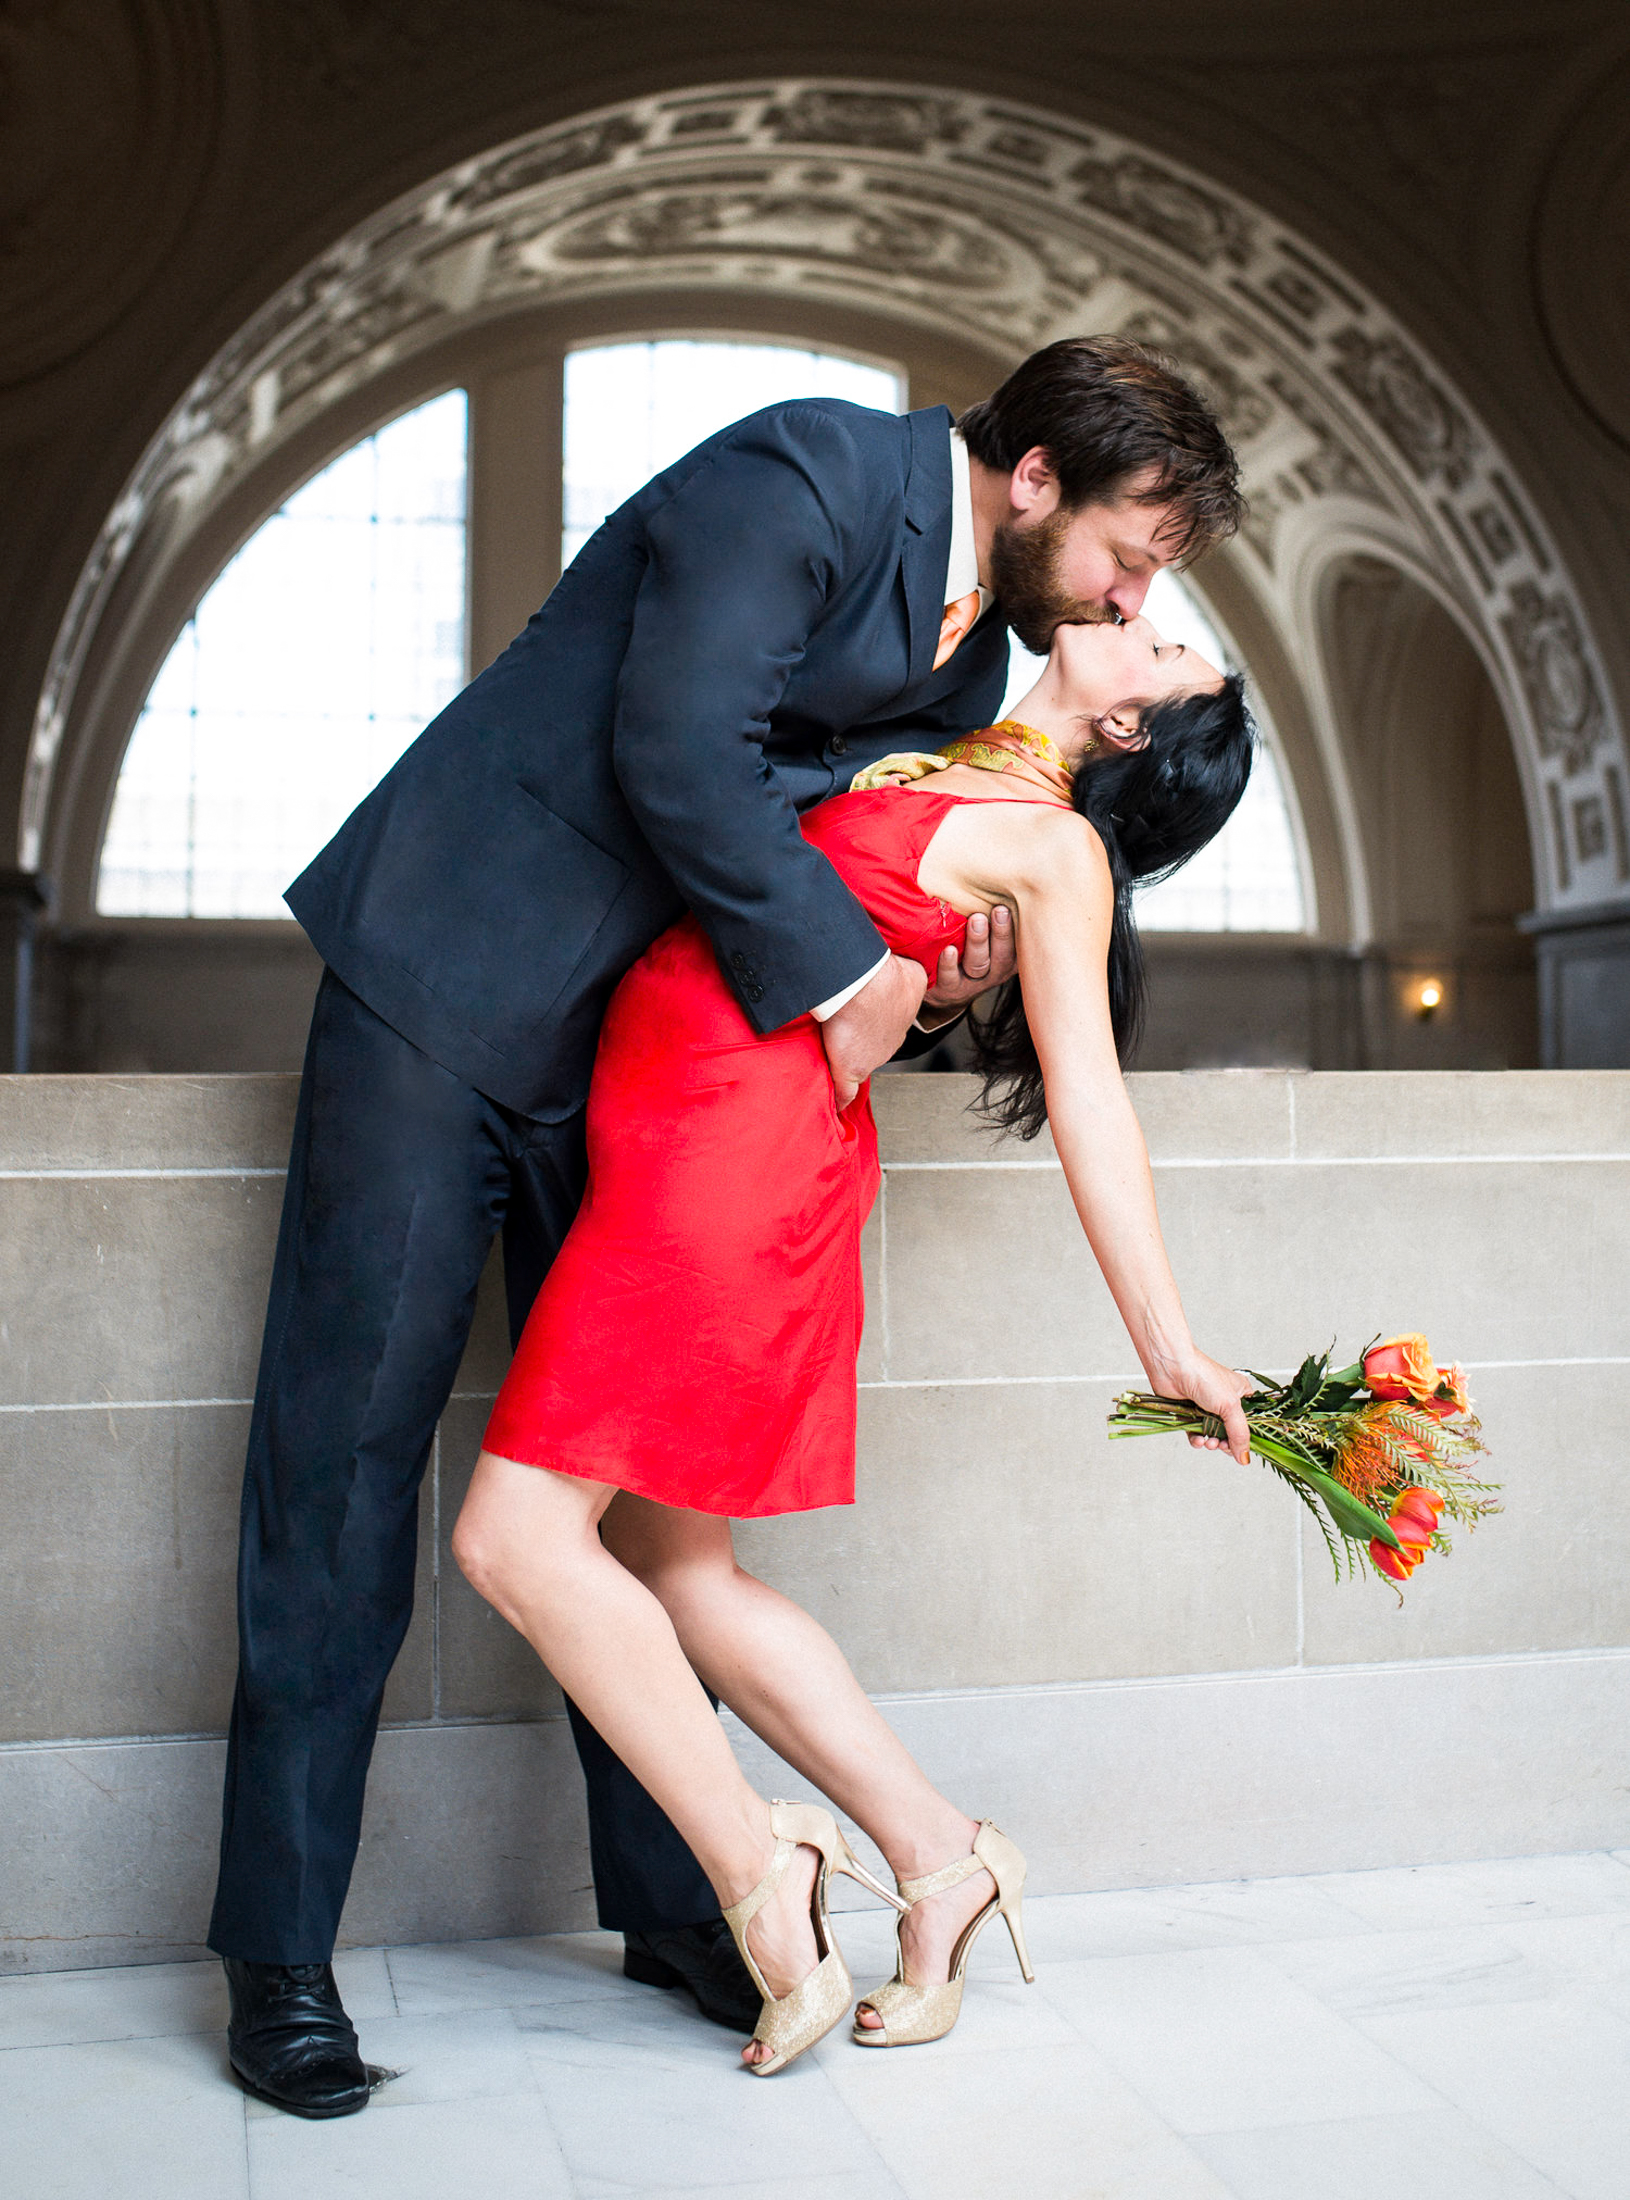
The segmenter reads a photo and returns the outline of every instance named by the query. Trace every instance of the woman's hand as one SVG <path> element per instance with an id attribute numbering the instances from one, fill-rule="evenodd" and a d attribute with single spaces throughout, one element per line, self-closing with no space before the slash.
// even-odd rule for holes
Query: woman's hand
<path id="1" fill-rule="evenodd" d="M 1150 1372 L 1151 1386 L 1163 1395 L 1189 1399 L 1224 1422 L 1227 1440 L 1193 1434 L 1188 1440 L 1196 1448 L 1227 1449 L 1242 1466 L 1249 1461 L 1249 1435 L 1240 1399 L 1255 1387 L 1253 1380 L 1197 1351 L 1181 1364 Z"/>

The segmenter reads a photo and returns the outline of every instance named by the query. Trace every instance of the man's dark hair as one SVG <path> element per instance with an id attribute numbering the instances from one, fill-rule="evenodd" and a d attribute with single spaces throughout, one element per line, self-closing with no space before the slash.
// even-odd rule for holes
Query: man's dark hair
<path id="1" fill-rule="evenodd" d="M 1171 562 L 1184 565 L 1236 531 L 1244 512 L 1237 461 L 1212 411 L 1167 357 L 1143 344 L 1108 337 L 1058 340 L 1027 358 L 991 396 L 966 409 L 956 424 L 971 455 L 995 471 L 1010 472 L 1033 447 L 1045 448 L 1060 484 L 1062 502 L 1069 510 L 1126 496 L 1135 477 L 1153 470 L 1153 482 L 1136 492 L 1139 503 L 1173 506 L 1178 518 Z"/>

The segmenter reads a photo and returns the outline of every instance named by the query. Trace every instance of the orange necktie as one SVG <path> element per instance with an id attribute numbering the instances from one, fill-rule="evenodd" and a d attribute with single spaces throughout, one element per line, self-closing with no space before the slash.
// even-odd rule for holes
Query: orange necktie
<path id="1" fill-rule="evenodd" d="M 980 604 L 979 590 L 975 588 L 945 607 L 933 669 L 938 670 L 948 661 L 979 616 Z"/>

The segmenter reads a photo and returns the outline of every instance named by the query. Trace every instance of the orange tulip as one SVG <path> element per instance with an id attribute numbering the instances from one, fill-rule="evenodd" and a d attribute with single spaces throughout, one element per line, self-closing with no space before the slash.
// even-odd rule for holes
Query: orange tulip
<path id="1" fill-rule="evenodd" d="M 1436 1531 L 1444 1500 L 1436 1493 L 1414 1484 L 1401 1491 L 1390 1509 L 1389 1523 L 1401 1547 L 1396 1550 L 1376 1539 L 1369 1541 L 1369 1554 L 1380 1572 L 1397 1583 L 1406 1580 L 1426 1555 Z"/>
<path id="2" fill-rule="evenodd" d="M 1420 1402 L 1422 1409 L 1440 1419 L 1455 1417 L 1469 1412 L 1471 1403 L 1463 1368 L 1456 1363 L 1450 1366 L 1436 1368 L 1437 1382 L 1432 1396 Z"/>
<path id="3" fill-rule="evenodd" d="M 1365 1355 L 1363 1363 L 1364 1380 L 1372 1395 L 1378 1399 L 1406 1400 L 1419 1405 L 1432 1397 L 1437 1387 L 1440 1373 L 1432 1358 L 1427 1338 L 1419 1333 L 1409 1333 L 1380 1341 Z"/>

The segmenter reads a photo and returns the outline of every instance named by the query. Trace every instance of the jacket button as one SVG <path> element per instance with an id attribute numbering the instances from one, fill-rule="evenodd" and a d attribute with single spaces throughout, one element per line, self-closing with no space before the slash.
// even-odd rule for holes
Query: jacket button
<path id="1" fill-rule="evenodd" d="M 744 971 L 747 967 L 745 954 L 740 951 L 734 951 L 731 956 L 732 966 L 739 971 Z"/>
<path id="2" fill-rule="evenodd" d="M 830 744 L 831 752 L 840 756 L 848 753 L 849 745 L 845 737 L 837 735 L 832 738 Z"/>
<path id="3" fill-rule="evenodd" d="M 763 997 L 763 986 L 755 983 L 745 987 L 746 998 L 755 1003 Z"/>

